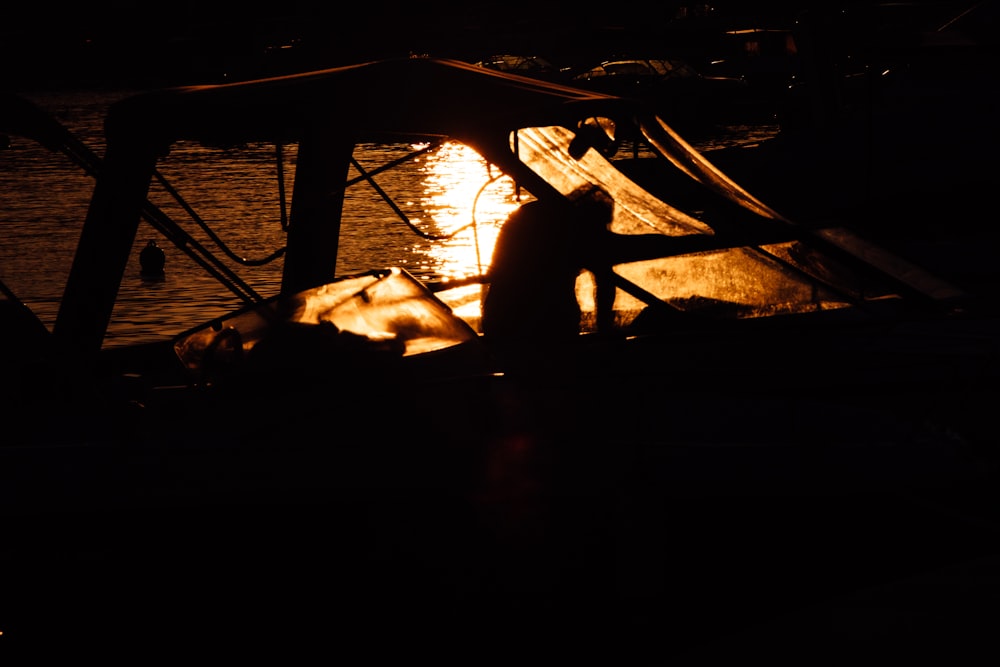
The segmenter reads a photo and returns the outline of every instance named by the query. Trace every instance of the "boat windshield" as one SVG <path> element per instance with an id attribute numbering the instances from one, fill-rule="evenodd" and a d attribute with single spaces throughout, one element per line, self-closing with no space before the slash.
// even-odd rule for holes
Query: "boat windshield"
<path id="1" fill-rule="evenodd" d="M 189 372 L 202 373 L 212 364 L 236 364 L 265 357 L 274 349 L 330 360 L 339 354 L 356 358 L 366 355 L 401 358 L 445 349 L 477 338 L 477 333 L 405 270 L 393 268 L 342 278 L 327 284 L 284 297 L 277 296 L 178 336 L 174 345 L 175 352 Z"/>

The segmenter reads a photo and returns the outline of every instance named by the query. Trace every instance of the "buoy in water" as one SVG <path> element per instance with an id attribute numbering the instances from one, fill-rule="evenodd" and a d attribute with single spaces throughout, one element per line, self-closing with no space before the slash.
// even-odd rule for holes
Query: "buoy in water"
<path id="1" fill-rule="evenodd" d="M 149 240 L 147 244 L 140 253 L 139 258 L 141 269 L 141 275 L 145 277 L 160 277 L 164 275 L 165 257 L 164 251 L 158 246 L 155 240 Z"/>

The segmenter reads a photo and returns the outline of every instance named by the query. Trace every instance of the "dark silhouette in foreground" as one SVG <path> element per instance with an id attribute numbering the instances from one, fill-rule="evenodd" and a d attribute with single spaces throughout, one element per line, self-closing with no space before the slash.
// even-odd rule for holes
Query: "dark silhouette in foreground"
<path id="1" fill-rule="evenodd" d="M 586 328 L 577 291 L 577 282 L 582 272 L 590 272 L 594 279 L 594 326 L 599 334 L 612 334 L 618 330 L 614 308 L 617 289 L 613 266 L 620 263 L 716 248 L 724 244 L 716 236 L 696 234 L 681 237 L 662 234 L 619 234 L 611 230 L 615 206 L 613 197 L 602 188 L 588 183 L 569 194 L 565 201 L 532 201 L 518 208 L 503 225 L 496 243 L 491 267 L 489 288 L 483 304 L 483 331 L 506 370 L 539 372 L 546 370 L 565 372 L 569 369 L 559 364 Z"/>

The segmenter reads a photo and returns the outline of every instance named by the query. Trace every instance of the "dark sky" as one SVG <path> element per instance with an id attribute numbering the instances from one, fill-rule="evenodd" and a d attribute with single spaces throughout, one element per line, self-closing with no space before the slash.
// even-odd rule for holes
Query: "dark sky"
<path id="1" fill-rule="evenodd" d="M 128 0 L 96 0 L 90 3 L 62 4 L 35 2 L 7 8 L 0 29 L 0 87 L 43 85 L 52 80 L 83 85 L 107 79 L 176 83 L 200 83 L 255 70 L 265 72 L 280 58 L 287 60 L 280 67 L 323 67 L 413 52 L 475 60 L 502 51 L 541 55 L 554 60 L 599 59 L 623 48 L 677 50 L 682 53 L 648 54 L 681 56 L 699 41 L 702 27 L 789 27 L 799 11 L 834 5 L 833 0 L 782 0 L 714 3 L 710 18 L 702 17 L 704 5 L 666 0 L 613 0 L 604 4 L 510 0 L 504 3 L 468 2 L 460 5 L 453 0 L 391 2 L 372 0 L 347 5 L 329 0 L 286 0 L 268 5 L 231 0 L 181 0 L 172 6 Z M 839 0 L 838 5 L 870 5 L 871 0 Z M 976 0 L 944 0 L 957 7 Z"/>

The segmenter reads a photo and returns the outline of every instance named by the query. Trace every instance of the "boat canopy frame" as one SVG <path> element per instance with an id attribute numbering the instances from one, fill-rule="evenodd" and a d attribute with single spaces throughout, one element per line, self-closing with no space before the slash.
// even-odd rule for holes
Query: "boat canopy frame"
<path id="1" fill-rule="evenodd" d="M 617 139 L 601 119 L 610 119 L 609 126 L 639 128 L 644 142 L 685 176 L 791 237 L 809 236 L 811 241 L 855 257 L 868 250 L 845 230 L 818 232 L 794 224 L 727 177 L 640 101 L 601 94 L 449 60 L 429 58 L 401 58 L 240 83 L 172 88 L 130 96 L 111 105 L 105 123 L 106 149 L 53 333 L 64 349 L 84 360 L 98 357 L 140 221 L 153 217 L 147 197 L 160 159 L 179 141 L 190 140 L 213 146 L 235 146 L 257 141 L 298 146 L 280 293 L 294 294 L 335 280 L 341 218 L 352 166 L 357 167 L 353 150 L 361 142 L 458 141 L 478 152 L 487 162 L 539 199 L 568 196 L 564 172 L 606 187 L 584 164 L 591 162 L 615 178 L 626 178 L 602 155 L 603 144 Z M 656 219 L 672 221 L 674 230 L 657 229 L 672 235 L 712 235 L 712 227 L 643 191 L 643 201 L 652 202 L 657 215 L 632 214 L 632 232 Z M 885 256 L 879 269 L 925 298 L 947 300 L 961 296 L 953 288 Z M 181 248 L 192 245 L 189 237 L 170 239 Z M 629 276 L 619 272 L 619 286 L 629 290 Z M 770 260 L 790 265 L 789 252 Z M 372 182 L 373 172 L 361 171 L 360 179 Z M 720 239 L 720 249 L 733 245 L 731 240 Z M 634 295 L 646 296 L 635 283 Z M 624 210 L 635 212 L 627 201 Z"/>

